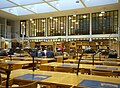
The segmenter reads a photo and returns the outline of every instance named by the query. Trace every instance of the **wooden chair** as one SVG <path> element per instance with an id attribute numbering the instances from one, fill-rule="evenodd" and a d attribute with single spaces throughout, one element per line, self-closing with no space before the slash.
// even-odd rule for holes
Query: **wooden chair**
<path id="1" fill-rule="evenodd" d="M 106 70 L 96 69 L 92 69 L 91 72 L 92 75 L 104 76 L 113 77 L 118 77 L 118 74 L 116 73 L 111 72 L 113 71 Z"/>
<path id="2" fill-rule="evenodd" d="M 74 86 L 71 88 L 86 88 L 88 87 L 80 86 Z"/>
<path id="3" fill-rule="evenodd" d="M 61 62 L 62 64 L 63 60 L 63 56 L 58 56 L 56 57 L 57 61 L 57 62 Z"/>
<path id="4" fill-rule="evenodd" d="M 30 81 L 20 80 L 16 80 L 12 79 L 14 80 L 9 80 L 9 88 L 37 88 L 37 82 L 35 81 Z M 5 84 L 6 85 L 5 81 L 4 83 L 3 81 L 0 87 L 1 88 L 6 88 Z"/>
<path id="5" fill-rule="evenodd" d="M 0 67 L 0 84 L 2 84 L 2 79 L 1 74 L 5 74 L 7 76 L 6 80 L 6 84 L 5 88 L 8 88 L 9 84 L 9 79 L 11 71 L 11 69 L 9 68 L 7 69 Z M 0 86 L 0 88 L 1 88 L 1 87 Z"/>
<path id="6" fill-rule="evenodd" d="M 104 62 L 103 65 L 112 66 L 118 66 L 120 65 L 116 63 L 118 62 L 112 62 L 108 61 L 110 62 Z"/>
<path id="7" fill-rule="evenodd" d="M 56 67 L 55 66 L 54 71 L 59 72 L 68 72 L 73 73 L 74 71 L 72 67 Z"/>
<path id="8" fill-rule="evenodd" d="M 40 65 L 39 69 L 42 70 L 47 71 L 51 71 L 52 69 L 52 67 L 43 65 Z"/>

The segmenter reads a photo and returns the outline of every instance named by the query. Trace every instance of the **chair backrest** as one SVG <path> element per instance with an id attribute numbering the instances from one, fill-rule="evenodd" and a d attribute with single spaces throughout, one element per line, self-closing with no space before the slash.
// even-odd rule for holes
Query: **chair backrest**
<path id="1" fill-rule="evenodd" d="M 62 64 L 63 60 L 63 56 L 57 56 L 57 62 L 61 62 Z"/>
<path id="2" fill-rule="evenodd" d="M 72 67 L 56 67 L 55 66 L 54 71 L 59 72 L 68 72 L 73 73 L 74 71 Z"/>
<path id="3" fill-rule="evenodd" d="M 51 71 L 52 69 L 50 66 L 40 65 L 39 69 L 42 70 L 47 71 Z"/>
<path id="4" fill-rule="evenodd" d="M 88 87 L 80 86 L 74 86 L 71 88 L 86 88 Z"/>
<path id="5" fill-rule="evenodd" d="M 13 80 L 10 84 L 9 88 L 37 88 L 37 82 L 36 81 L 34 82 L 30 81 L 32 82 L 23 82 L 19 83 L 17 80 L 18 84 L 16 82 L 15 85 Z M 2 83 L 4 84 L 0 86 L 0 88 L 6 88 L 5 83 Z"/>
<path id="6" fill-rule="evenodd" d="M 104 62 L 103 65 L 112 66 L 118 66 L 120 65 L 116 63 L 118 62 L 112 62 L 108 61 L 110 62 Z"/>
<path id="7" fill-rule="evenodd" d="M 113 71 L 106 70 L 96 69 L 92 69 L 91 74 L 94 75 L 103 76 L 114 77 L 118 77 L 118 74 L 116 73 L 111 72 Z"/>
<path id="8" fill-rule="evenodd" d="M 9 68 L 7 69 L 0 67 L 0 74 L 1 75 L 2 74 L 3 74 L 7 75 L 6 82 L 6 88 L 8 88 L 9 84 L 9 79 L 11 71 L 11 69 Z M 3 77 L 0 76 L 0 81 L 0 85 L 2 83 L 2 79 L 1 78 Z M 0 88 L 1 88 L 1 87 L 0 86 Z"/>

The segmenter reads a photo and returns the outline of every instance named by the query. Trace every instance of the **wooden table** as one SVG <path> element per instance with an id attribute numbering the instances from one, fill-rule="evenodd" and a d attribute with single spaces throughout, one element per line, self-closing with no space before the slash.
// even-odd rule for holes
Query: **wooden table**
<path id="1" fill-rule="evenodd" d="M 110 66 L 98 65 L 84 64 L 80 64 L 80 65 L 79 69 L 88 70 L 89 75 L 90 74 L 90 70 L 95 69 L 102 69 L 102 67 L 111 68 L 106 70 L 108 70 L 114 72 L 118 71 L 116 72 L 120 73 L 120 67 L 118 66 Z M 53 62 L 44 64 L 40 65 L 43 67 L 45 66 L 46 67 L 47 65 L 49 69 L 51 66 L 51 70 L 52 69 L 56 67 L 70 67 L 74 69 L 75 71 L 77 68 L 78 64 L 62 63 Z M 114 68 L 117 68 L 117 70 L 114 70 Z M 105 70 L 104 68 L 103 70 Z M 112 71 L 112 69 L 113 69 L 113 70 Z"/>
<path id="2" fill-rule="evenodd" d="M 6 69 L 9 65 L 12 69 L 15 69 L 22 68 L 24 64 L 25 65 L 28 65 L 34 63 L 31 61 L 22 61 L 10 60 L 3 60 L 5 61 L 1 61 L 0 63 L 3 67 L 4 65 Z"/>
<path id="3" fill-rule="evenodd" d="M 42 63 L 48 63 L 50 61 L 54 61 L 56 59 L 52 58 L 42 58 L 34 57 L 35 62 L 36 61 Z M 32 57 L 12 57 L 12 60 L 16 60 L 25 61 L 32 61 L 33 59 Z"/>
<path id="4" fill-rule="evenodd" d="M 95 66 L 96 65 L 104 65 L 105 63 L 111 65 L 112 66 L 113 65 L 120 66 L 120 62 L 112 61 L 94 61 Z M 78 63 L 78 60 L 74 59 L 68 59 L 63 61 L 66 63 Z M 81 60 L 81 62 L 79 63 L 84 64 L 91 64 L 94 62 L 92 60 Z"/>
<path id="5" fill-rule="evenodd" d="M 11 74 L 10 78 L 20 80 L 25 80 L 27 79 L 18 78 L 14 78 L 16 77 L 27 74 L 38 74 L 47 75 L 52 76 L 48 78 L 43 80 L 36 80 L 39 82 L 37 83 L 51 85 L 52 87 L 50 88 L 54 88 L 56 84 L 57 85 L 63 85 L 76 86 L 81 82 L 84 80 L 93 80 L 106 82 L 119 83 L 120 85 L 120 79 L 118 78 L 103 77 L 99 76 L 87 75 L 80 74 L 77 76 L 76 74 L 72 73 L 55 72 L 47 71 L 39 71 L 37 70 L 33 73 L 33 71 L 29 70 L 20 69 L 16 70 L 13 70 L 11 73 Z"/>

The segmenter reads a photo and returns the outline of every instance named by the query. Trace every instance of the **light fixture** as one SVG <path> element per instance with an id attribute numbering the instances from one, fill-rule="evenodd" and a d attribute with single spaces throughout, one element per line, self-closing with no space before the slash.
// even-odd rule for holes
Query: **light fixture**
<path id="1" fill-rule="evenodd" d="M 101 14 L 100 12 L 99 16 L 103 16 L 102 12 Z"/>
<path id="2" fill-rule="evenodd" d="M 54 29 L 56 28 L 52 28 L 50 29 Z"/>
<path id="3" fill-rule="evenodd" d="M 14 12 L 13 9 L 9 9 L 9 12 L 12 13 Z"/>
<path id="4" fill-rule="evenodd" d="M 59 7 L 59 2 L 57 2 L 56 5 L 56 7 Z"/>
<path id="5" fill-rule="evenodd" d="M 60 28 L 63 29 L 63 27 Z"/>
<path id="6" fill-rule="evenodd" d="M 45 22 L 45 20 L 42 20 L 42 22 Z"/>
<path id="7" fill-rule="evenodd" d="M 30 22 L 33 23 L 34 23 L 34 21 Z"/>
<path id="8" fill-rule="evenodd" d="M 79 0 L 77 0 L 76 3 L 79 3 Z"/>
<path id="9" fill-rule="evenodd" d="M 50 19 L 53 19 L 53 17 L 50 17 Z"/>
<path id="10" fill-rule="evenodd" d="M 69 20 L 73 18 L 69 17 Z"/>
<path id="11" fill-rule="evenodd" d="M 86 0 L 87 2 L 91 0 Z"/>
<path id="12" fill-rule="evenodd" d="M 29 20 L 32 21 L 32 19 Z"/>
<path id="13" fill-rule="evenodd" d="M 76 17 L 76 15 L 72 15 L 75 17 Z"/>
<path id="14" fill-rule="evenodd" d="M 86 18 L 88 16 L 84 15 L 83 14 L 83 18 Z"/>
<path id="15" fill-rule="evenodd" d="M 103 11 L 100 13 L 104 14 L 106 12 Z"/>
<path id="16" fill-rule="evenodd" d="M 72 22 L 76 22 L 76 20 L 72 20 Z"/>
<path id="17" fill-rule="evenodd" d="M 71 26 L 72 29 L 75 27 Z"/>
<path id="18" fill-rule="evenodd" d="M 77 24 L 78 24 L 78 22 L 74 23 Z"/>

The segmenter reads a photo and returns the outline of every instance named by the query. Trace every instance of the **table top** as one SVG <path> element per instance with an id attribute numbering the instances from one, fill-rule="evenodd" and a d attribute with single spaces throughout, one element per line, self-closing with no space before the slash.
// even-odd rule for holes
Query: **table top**
<path id="1" fill-rule="evenodd" d="M 51 76 L 52 77 L 49 77 L 43 80 L 38 81 L 40 80 L 37 81 L 41 83 L 43 82 L 46 83 L 54 83 L 58 84 L 71 85 L 77 86 L 78 84 L 84 80 L 93 80 L 107 82 L 119 83 L 120 85 L 120 79 L 118 78 L 104 77 L 99 76 L 89 75 L 79 74 L 78 76 L 74 73 L 67 73 L 59 72 L 45 71 L 41 71 L 37 70 L 33 72 L 32 70 L 23 69 L 19 69 L 17 70 L 13 70 L 11 73 L 10 78 L 14 78 L 22 75 L 29 74 L 38 74 L 39 76 L 39 74 Z M 19 79 L 18 77 L 17 79 Z"/>
<path id="2" fill-rule="evenodd" d="M 0 64 L 12 64 L 10 65 L 14 64 L 17 65 L 20 64 L 18 65 L 22 64 L 21 65 L 33 63 L 32 61 L 22 61 L 10 60 L 3 60 L 5 61 L 1 61 Z"/>
<path id="3" fill-rule="evenodd" d="M 20 60 L 29 61 L 33 60 L 33 58 L 31 57 L 17 57 L 15 56 L 10 59 L 15 60 Z M 34 60 L 38 61 L 45 60 L 49 60 L 47 61 L 52 60 L 56 60 L 53 58 L 41 58 L 35 57 L 34 56 Z M 8 59 L 9 59 L 9 58 L 8 57 Z"/>
<path id="4" fill-rule="evenodd" d="M 113 64 L 120 65 L 120 62 L 112 61 L 95 61 L 94 60 L 94 64 L 101 64 L 101 65 L 105 63 L 111 64 L 112 65 Z M 74 59 L 68 59 L 63 61 L 66 63 L 70 62 L 77 63 L 78 63 L 78 60 Z M 92 64 L 93 62 L 92 60 L 81 60 L 81 64 L 82 64 L 86 63 L 87 65 L 87 63 Z"/>
<path id="5" fill-rule="evenodd" d="M 90 69 L 97 69 L 95 68 L 99 69 L 110 70 L 115 70 L 120 71 L 120 67 L 118 66 L 112 66 L 98 65 L 84 64 L 80 64 L 79 68 Z M 74 68 L 77 68 L 78 64 L 64 63 L 52 62 L 50 63 L 42 64 L 43 67 L 44 65 L 47 66 L 57 67 L 60 66 L 66 66 Z"/>

